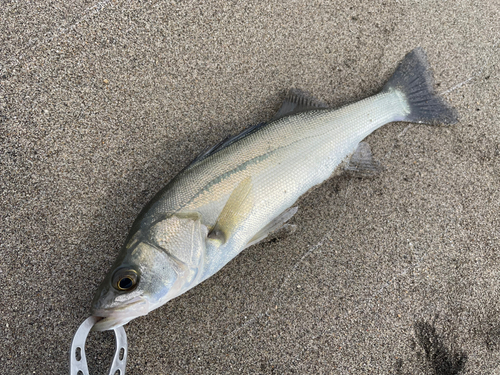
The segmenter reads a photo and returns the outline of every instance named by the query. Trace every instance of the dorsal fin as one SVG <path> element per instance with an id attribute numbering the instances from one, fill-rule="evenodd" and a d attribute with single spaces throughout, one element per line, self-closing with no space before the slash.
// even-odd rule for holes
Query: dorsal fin
<path id="1" fill-rule="evenodd" d="M 258 124 L 250 126 L 242 131 L 242 132 L 234 136 L 229 136 L 225 138 L 212 147 L 207 148 L 200 153 L 186 168 L 186 169 L 216 153 L 229 146 L 237 141 L 254 132 L 267 124 L 266 121 Z"/>
<path id="2" fill-rule="evenodd" d="M 316 99 L 315 99 L 306 92 L 298 89 L 291 89 L 281 107 L 272 120 L 273 121 L 282 117 L 308 110 L 328 108 L 326 104 Z M 184 169 L 186 169 L 231 145 L 232 144 L 267 125 L 267 122 L 263 122 L 247 128 L 240 133 L 234 136 L 228 136 L 215 145 L 204 150 Z"/>
<path id="3" fill-rule="evenodd" d="M 308 110 L 329 108 L 326 104 L 314 98 L 306 92 L 298 89 L 291 89 L 288 94 L 282 105 L 276 114 L 273 118 L 274 120 L 290 115 Z"/>

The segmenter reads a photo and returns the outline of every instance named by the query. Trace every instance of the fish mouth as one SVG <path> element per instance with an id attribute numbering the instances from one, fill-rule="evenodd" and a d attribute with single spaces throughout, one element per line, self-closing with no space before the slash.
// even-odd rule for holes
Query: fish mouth
<path id="1" fill-rule="evenodd" d="M 111 317 L 105 317 L 100 320 L 92 327 L 92 331 L 99 331 L 112 330 L 124 325 L 130 321 L 131 320 L 137 317 L 138 316 L 133 316 L 125 318 L 121 318 L 113 317 L 109 316 Z M 99 317 L 98 315 L 95 316 Z"/>
<path id="2" fill-rule="evenodd" d="M 140 316 L 146 315 L 149 311 L 149 302 L 140 298 L 136 298 L 123 305 L 115 308 L 101 309 L 94 309 L 91 311 L 92 315 L 101 318 L 92 328 L 92 331 L 100 331 L 111 330 L 119 327 Z"/>

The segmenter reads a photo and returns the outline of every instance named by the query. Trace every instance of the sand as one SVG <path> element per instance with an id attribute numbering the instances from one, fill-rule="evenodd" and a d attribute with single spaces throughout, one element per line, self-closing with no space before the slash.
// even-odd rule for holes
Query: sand
<path id="1" fill-rule="evenodd" d="M 298 201 L 299 211 L 293 220 L 298 230 L 247 249 L 212 278 L 164 306 L 126 326 L 130 349 L 127 374 L 489 374 L 500 373 L 499 188 L 500 184 L 499 67 L 500 3 L 492 1 L 383 1 L 195 2 L 79 1 L 4 2 L 1 7 L 0 40 L 0 271 L 2 308 L 0 318 L 0 374 L 68 374 L 70 344 L 77 327 L 88 317 L 92 297 L 118 252 L 136 215 L 149 199 L 204 148 L 248 126 L 271 118 L 290 87 L 303 89 L 334 107 L 366 97 L 380 89 L 404 55 L 419 45 L 426 50 L 435 74 L 437 89 L 460 113 L 460 123 L 445 128 L 394 122 L 367 137 L 374 154 L 386 167 L 376 178 L 362 179 L 345 174 L 329 180 Z M 91 333 L 87 346 L 91 375 L 107 373 L 114 345 L 111 333 Z"/>

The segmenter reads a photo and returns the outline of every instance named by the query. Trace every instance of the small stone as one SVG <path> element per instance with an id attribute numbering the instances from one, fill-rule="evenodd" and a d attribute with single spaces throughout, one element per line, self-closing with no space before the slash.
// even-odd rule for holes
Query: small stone
<path id="1" fill-rule="evenodd" d="M 107 79 L 105 79 L 103 80 L 104 84 L 109 84 L 109 80 Z"/>

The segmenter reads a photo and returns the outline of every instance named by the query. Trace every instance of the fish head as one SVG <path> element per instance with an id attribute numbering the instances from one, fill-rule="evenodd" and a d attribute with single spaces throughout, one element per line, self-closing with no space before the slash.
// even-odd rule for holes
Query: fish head
<path id="1" fill-rule="evenodd" d="M 92 303 L 91 314 L 103 318 L 94 325 L 93 330 L 97 331 L 110 330 L 125 324 L 135 318 L 146 314 L 181 294 L 195 285 L 199 281 L 197 277 L 201 272 L 205 250 L 205 241 L 208 230 L 200 221 L 199 216 L 193 215 L 181 216 L 177 215 L 163 219 L 150 226 L 147 230 L 137 232 L 123 249 L 112 267 L 100 285 Z"/>

